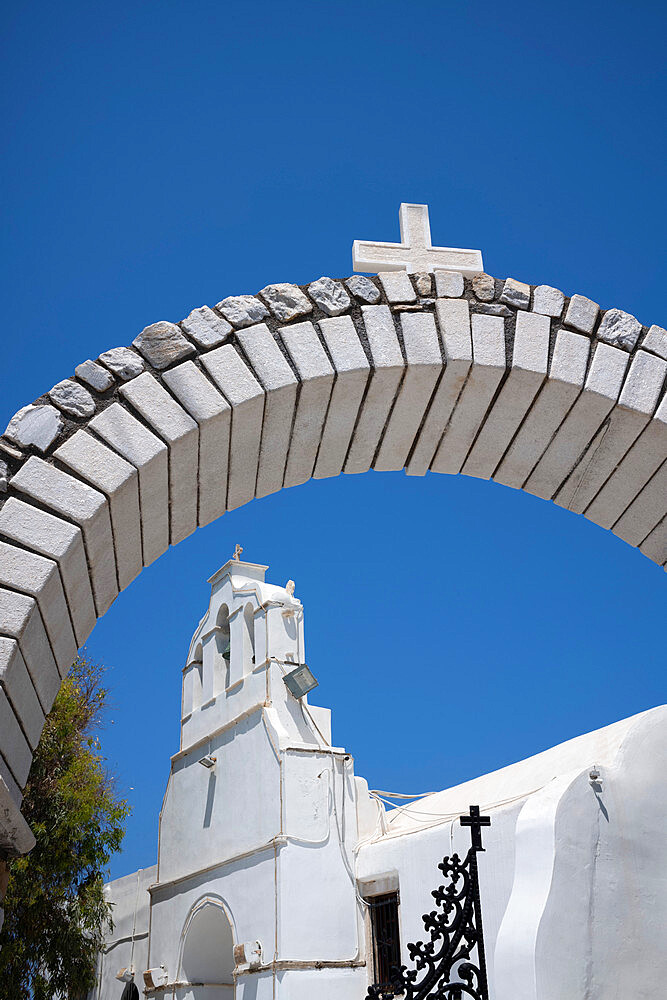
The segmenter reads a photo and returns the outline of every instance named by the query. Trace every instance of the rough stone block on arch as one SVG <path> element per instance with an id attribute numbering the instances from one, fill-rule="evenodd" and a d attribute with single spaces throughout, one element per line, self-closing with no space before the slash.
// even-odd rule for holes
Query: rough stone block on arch
<path id="1" fill-rule="evenodd" d="M 164 321 L 159 321 L 144 328 L 140 334 L 133 340 L 132 344 L 155 369 L 162 370 L 195 354 L 195 348 L 185 337 L 178 326 L 172 323 Z"/>
<path id="2" fill-rule="evenodd" d="M 198 425 L 161 384 L 150 373 L 144 373 L 121 388 L 122 397 L 135 408 L 146 422 L 169 447 L 169 456 L 170 542 L 176 544 L 192 533 L 197 526 L 198 486 L 197 480 L 198 452 Z"/>
<path id="3" fill-rule="evenodd" d="M 629 359 L 628 354 L 603 343 L 597 343 L 583 390 L 570 410 L 524 486 L 528 492 L 546 499 L 555 497 L 560 487 L 573 469 L 615 404 L 620 393 Z"/>
<path id="4" fill-rule="evenodd" d="M 517 316 L 513 349 L 512 364 L 507 377 L 467 457 L 462 469 L 463 474 L 490 479 L 526 415 L 546 377 L 548 362 L 550 327 L 549 317 L 530 312 L 519 312 Z"/>
<path id="5" fill-rule="evenodd" d="M 256 496 L 261 497 L 271 494 L 282 488 L 297 397 L 298 381 L 273 335 L 265 324 L 260 324 L 238 332 L 238 341 L 266 395 L 256 485 Z"/>
<path id="6" fill-rule="evenodd" d="M 106 496 L 109 503 L 119 586 L 122 591 L 140 574 L 143 565 L 142 554 L 141 519 L 138 483 L 138 476 L 136 468 L 84 429 L 78 431 L 56 450 L 54 456 L 92 486 Z"/>
<path id="7" fill-rule="evenodd" d="M 566 313 L 565 320 L 565 324 L 583 333 L 589 334 L 593 331 L 599 312 L 599 304 L 588 298 L 580 294 L 576 294 L 571 297 Z"/>
<path id="8" fill-rule="evenodd" d="M 581 514 L 592 501 L 609 477 L 614 471 L 652 416 L 658 403 L 667 372 L 667 362 L 640 349 L 633 357 L 617 404 L 560 490 L 556 499 L 558 504 Z"/>
<path id="9" fill-rule="evenodd" d="M 506 372 L 506 350 L 503 318 L 478 314 L 473 314 L 471 326 L 473 350 L 473 364 L 452 416 L 441 440 L 432 464 L 432 472 L 454 474 L 460 472 L 476 435 L 484 420 L 489 406 Z"/>
<path id="10" fill-rule="evenodd" d="M 543 385 L 510 446 L 493 476 L 495 481 L 514 488 L 521 488 L 539 460 L 582 389 L 585 379 L 590 348 L 590 341 L 586 336 L 561 329 L 557 334 L 547 380 Z"/>
<path id="11" fill-rule="evenodd" d="M 215 383 L 231 406 L 231 422 L 227 502 L 227 510 L 234 509 L 250 501 L 255 495 L 265 400 L 264 390 L 232 344 L 227 344 L 202 356 L 202 363 Z"/>
<path id="12" fill-rule="evenodd" d="M 665 461 L 625 511 L 612 528 L 612 532 L 633 546 L 640 545 L 667 513 L 667 461 Z"/>
<path id="13" fill-rule="evenodd" d="M 404 468 L 420 427 L 429 407 L 432 396 L 443 370 L 443 365 L 440 341 L 433 313 L 400 313 L 400 321 L 407 364 L 403 380 L 392 409 L 373 466 L 378 471 L 400 470 Z"/>
<path id="14" fill-rule="evenodd" d="M 96 623 L 96 615 L 91 583 L 87 564 L 82 531 L 76 526 L 17 498 L 11 496 L 0 510 L 0 533 L 31 551 L 55 561 L 58 565 L 78 646 L 83 645 Z"/>
<path id="15" fill-rule="evenodd" d="M 17 786 L 22 789 L 26 783 L 32 761 L 32 753 L 18 720 L 4 690 L 0 686 L 0 752 Z"/>
<path id="16" fill-rule="evenodd" d="M 370 469 L 405 371 L 405 365 L 394 323 L 394 319 L 388 305 L 370 305 L 361 307 L 365 334 L 371 359 L 371 371 L 370 380 L 360 411 L 344 467 L 345 473 L 362 473 Z"/>
<path id="17" fill-rule="evenodd" d="M 32 445 L 43 453 L 49 449 L 63 429 L 63 421 L 62 417 L 56 408 L 49 404 L 29 404 L 18 411 L 11 419 L 4 433 L 5 437 L 21 447 L 26 448 Z"/>
<path id="18" fill-rule="evenodd" d="M 192 361 L 187 361 L 163 374 L 163 380 L 173 394 L 199 426 L 199 464 L 198 473 L 199 493 L 198 522 L 200 526 L 206 525 L 224 513 L 226 501 L 231 410 L 223 396 Z"/>
<path id="19" fill-rule="evenodd" d="M 39 700 L 16 639 L 0 636 L 0 687 L 4 690 L 30 746 L 34 750 L 38 743 L 44 723 L 45 715 Z"/>
<path id="20" fill-rule="evenodd" d="M 78 524 L 82 530 L 90 568 L 95 602 L 98 616 L 104 614 L 118 594 L 118 588 L 109 507 L 105 496 L 73 476 L 69 475 L 35 456 L 31 456 L 12 479 L 12 485 L 19 491 L 45 505 L 55 513 Z"/>
<path id="21" fill-rule="evenodd" d="M 283 328 L 278 332 L 299 375 L 301 383 L 285 472 L 284 486 L 300 485 L 311 478 L 314 469 L 334 380 L 334 370 L 312 323 L 304 322 Z"/>
<path id="22" fill-rule="evenodd" d="M 149 565 L 169 547 L 169 508 L 168 449 L 166 444 L 119 403 L 114 402 L 94 418 L 89 425 L 104 441 L 138 470 L 143 560 L 145 566 Z"/>
<path id="23" fill-rule="evenodd" d="M 51 559 L 0 540 L 0 585 L 30 596 L 36 600 L 45 625 L 53 654 L 60 674 L 64 676 L 76 657 L 77 645 L 57 563 Z"/>
<path id="24" fill-rule="evenodd" d="M 61 684 L 61 673 L 58 669 L 37 603 L 32 597 L 0 586 L 0 621 L 2 621 L 2 632 L 6 637 L 16 640 L 29 673 L 44 714 L 48 714 Z"/>
<path id="25" fill-rule="evenodd" d="M 315 303 L 329 316 L 337 316 L 347 311 L 350 307 L 350 299 L 341 282 L 335 280 L 329 277 L 323 276 L 308 286 L 308 293 Z"/>
<path id="26" fill-rule="evenodd" d="M 407 475 L 426 475 L 464 386 L 472 364 L 473 355 L 469 303 L 463 299 L 439 300 L 436 304 L 436 314 L 440 331 L 440 336 L 446 365 L 406 467 Z"/>
<path id="27" fill-rule="evenodd" d="M 232 331 L 232 325 L 215 313 L 206 305 L 193 310 L 182 322 L 181 325 L 187 334 L 201 350 L 206 350 L 219 346 L 228 339 Z"/>
<path id="28" fill-rule="evenodd" d="M 268 305 L 275 317 L 281 322 L 290 322 L 298 317 L 306 315 L 312 312 L 313 306 L 306 296 L 297 285 L 284 282 L 265 286 L 259 293 Z"/>
<path id="29" fill-rule="evenodd" d="M 347 316 L 338 316 L 320 321 L 319 327 L 336 371 L 336 375 L 324 426 L 319 450 L 313 474 L 315 479 L 338 475 L 341 471 L 347 454 L 370 373 L 370 366 L 351 318 Z"/>
<path id="30" fill-rule="evenodd" d="M 411 303 L 416 301 L 417 295 L 407 272 L 403 270 L 397 270 L 393 271 L 382 271 L 378 273 L 378 277 L 381 283 L 388 302 L 392 304 Z"/>
<path id="31" fill-rule="evenodd" d="M 53 404 L 68 415 L 80 418 L 89 419 L 95 413 L 95 402 L 87 389 L 71 379 L 65 379 L 53 387 L 48 394 Z"/>

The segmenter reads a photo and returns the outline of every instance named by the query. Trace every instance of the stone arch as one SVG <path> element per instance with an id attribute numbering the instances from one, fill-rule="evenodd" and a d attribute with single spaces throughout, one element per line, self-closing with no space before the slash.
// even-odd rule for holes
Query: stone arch
<path id="1" fill-rule="evenodd" d="M 305 287 L 280 284 L 193 310 L 179 325 L 162 321 L 144 329 L 128 348 L 115 348 L 78 366 L 74 375 L 13 417 L 0 444 L 0 782 L 4 850 L 29 850 L 32 838 L 19 813 L 22 791 L 46 713 L 76 652 L 121 590 L 167 549 L 225 512 L 285 487 L 346 472 L 405 470 L 406 474 L 461 473 L 494 480 L 550 500 L 614 532 L 662 567 L 667 559 L 667 331 L 655 325 L 648 329 L 619 308 L 602 312 L 589 298 L 479 274 L 469 278 L 450 272 L 411 275 L 398 271 L 338 281 L 323 277 Z"/>
<path id="2" fill-rule="evenodd" d="M 177 979 L 182 985 L 189 984 L 195 987 L 195 991 L 185 993 L 189 1000 L 203 1000 L 207 997 L 215 1000 L 234 997 L 234 932 L 231 918 L 222 900 L 216 896 L 207 895 L 196 902 L 191 909 L 183 927 Z"/>

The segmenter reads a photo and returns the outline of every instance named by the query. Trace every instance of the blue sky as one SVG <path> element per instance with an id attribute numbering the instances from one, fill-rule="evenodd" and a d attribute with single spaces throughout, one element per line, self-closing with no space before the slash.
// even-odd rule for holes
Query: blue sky
<path id="1" fill-rule="evenodd" d="M 400 201 L 429 202 L 435 244 L 482 248 L 487 271 L 590 295 L 604 307 L 624 307 L 645 323 L 665 323 L 665 6 L 657 3 L 469 3 L 465 2 L 195 3 L 19 4 L 5 10 L 1 94 L 4 148 L 0 171 L 3 192 L 2 283 L 5 346 L 0 374 L 0 424 L 91 356 L 130 340 L 150 321 L 182 319 L 193 307 L 274 282 L 350 274 L 352 239 L 397 239 Z M 251 504 L 199 532 L 152 566 L 119 598 L 89 640 L 88 652 L 108 665 L 114 708 L 102 742 L 135 809 L 114 876 L 152 863 L 169 755 L 177 749 L 181 669 L 191 635 L 208 601 L 206 580 L 241 542 L 249 559 L 270 564 L 270 580 L 294 579 L 306 609 L 308 661 L 321 682 L 315 702 L 333 707 L 335 739 L 355 754 L 357 770 L 375 787 L 416 792 L 445 787 L 663 702 L 665 574 L 636 551 L 585 520 L 528 495 L 469 478 L 372 474 L 310 483 Z"/>

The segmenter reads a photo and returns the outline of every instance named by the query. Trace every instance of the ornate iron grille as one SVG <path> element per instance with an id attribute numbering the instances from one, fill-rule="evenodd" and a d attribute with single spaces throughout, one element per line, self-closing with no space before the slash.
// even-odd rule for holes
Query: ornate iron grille
<path id="1" fill-rule="evenodd" d="M 447 886 L 442 885 L 431 893 L 441 911 L 433 910 L 422 917 L 425 929 L 430 933 L 430 941 L 407 944 L 407 950 L 416 968 L 411 970 L 396 962 L 390 970 L 388 983 L 377 982 L 368 989 L 367 1000 L 386 1000 L 399 996 L 409 1000 L 489 1000 L 482 925 L 477 862 L 477 852 L 482 851 L 481 826 L 490 826 L 490 817 L 480 816 L 479 806 L 470 806 L 469 815 L 460 818 L 461 825 L 471 827 L 471 846 L 464 861 L 456 854 L 445 856 L 438 867 L 448 880 Z M 470 959 L 476 950 L 476 962 Z"/>
<path id="2" fill-rule="evenodd" d="M 367 899 L 371 922 L 374 974 L 376 988 L 390 989 L 393 973 L 400 963 L 400 944 L 398 914 L 398 893 L 392 892 Z"/>

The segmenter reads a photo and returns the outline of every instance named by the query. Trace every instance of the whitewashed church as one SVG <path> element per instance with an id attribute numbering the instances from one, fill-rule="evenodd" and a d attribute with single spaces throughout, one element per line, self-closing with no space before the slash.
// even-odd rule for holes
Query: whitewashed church
<path id="1" fill-rule="evenodd" d="M 492 1000 L 648 1000 L 666 995 L 667 951 L 659 936 L 667 923 L 667 811 L 665 807 L 667 708 L 651 710 L 464 784 L 388 810 L 354 768 L 353 754 L 333 741 L 330 711 L 307 702 L 312 676 L 306 662 L 303 607 L 290 580 L 285 587 L 264 582 L 267 567 L 240 561 L 238 553 L 212 577 L 210 605 L 194 634 L 183 670 L 180 750 L 174 754 L 159 821 L 157 864 L 108 885 L 115 927 L 100 958 L 99 985 L 91 1000 L 120 1000 L 123 990 L 186 1000 L 362 1000 L 373 985 L 377 996 L 391 996 L 394 966 L 416 967 L 408 944 L 431 940 L 421 916 L 437 908 L 431 893 L 449 880 L 438 867 L 444 856 L 466 857 L 475 833 L 459 823 L 474 803 L 491 822 L 483 830 L 483 851 L 476 853 L 488 992 Z M 483 995 L 459 963 L 460 990 L 428 994 L 453 1000 Z M 427 996 L 409 987 L 405 997 Z M 479 949 L 469 959 L 479 967 Z"/>

